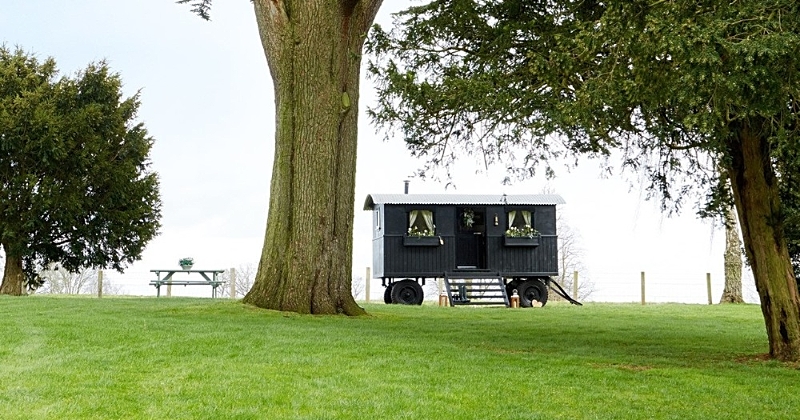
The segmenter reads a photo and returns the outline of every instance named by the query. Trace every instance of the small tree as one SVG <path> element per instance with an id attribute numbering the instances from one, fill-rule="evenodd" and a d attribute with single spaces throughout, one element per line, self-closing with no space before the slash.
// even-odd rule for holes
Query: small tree
<path id="1" fill-rule="evenodd" d="M 255 265 L 251 263 L 247 263 L 227 270 L 219 276 L 219 280 L 225 281 L 227 284 L 217 290 L 221 297 L 230 297 L 230 283 L 232 279 L 231 271 L 235 271 L 235 287 L 234 285 L 236 296 L 233 298 L 239 298 L 245 296 L 252 286 L 254 281 L 257 270 Z"/>
<path id="2" fill-rule="evenodd" d="M 42 286 L 36 290 L 37 293 L 48 294 L 85 294 L 93 292 L 92 285 L 96 289 L 97 275 L 98 271 L 93 269 L 81 269 L 75 272 L 71 272 L 52 263 L 46 270 L 42 270 L 38 274 L 39 279 L 43 282 Z"/>
<path id="3" fill-rule="evenodd" d="M 122 286 L 114 283 L 114 282 L 107 278 L 104 278 L 102 284 L 102 294 L 107 296 L 114 295 L 119 295 L 124 294 L 124 290 Z M 86 289 L 88 294 L 96 294 L 98 290 L 98 286 L 99 276 L 96 275 L 90 278 Z M 98 275 L 102 271 L 97 270 Z"/>
<path id="4" fill-rule="evenodd" d="M 36 293 L 45 294 L 96 294 L 98 287 L 99 270 L 87 268 L 82 268 L 75 272 L 71 272 L 52 263 L 47 269 L 39 272 L 38 277 L 43 283 L 41 287 L 35 290 Z M 121 287 L 107 279 L 103 280 L 103 295 L 115 295 L 121 293 Z"/>
<path id="5" fill-rule="evenodd" d="M 153 142 L 142 124 L 134 121 L 139 106 L 138 95 L 123 100 L 120 76 L 111 73 L 105 62 L 90 65 L 74 77 L 58 77 L 55 62 L 51 57 L 43 61 L 18 49 L 13 52 L 0 46 L 0 243 L 5 253 L 5 268 L 0 294 L 21 295 L 25 284 L 32 289 L 38 287 L 37 271 L 54 263 L 72 273 L 86 267 L 122 269 L 139 258 L 146 244 L 158 233 L 161 205 L 156 174 L 149 171 L 149 153 Z"/>
<path id="6" fill-rule="evenodd" d="M 719 303 L 744 303 L 742 288 L 742 243 L 739 237 L 738 223 L 736 221 L 735 209 L 731 206 L 728 210 L 727 216 L 725 222 L 725 237 L 724 270 L 725 286 Z"/>
<path id="7" fill-rule="evenodd" d="M 585 251 L 580 245 L 580 234 L 565 221 L 565 217 L 560 213 L 557 216 L 558 250 L 559 274 L 555 279 L 559 284 L 563 286 L 566 292 L 571 295 L 574 289 L 574 273 L 577 272 L 584 277 L 579 278 L 578 285 L 578 292 L 577 296 L 570 296 L 579 301 L 589 298 L 595 290 L 594 283 L 585 276 L 587 270 L 583 261 L 585 257 Z M 556 300 L 562 299 L 556 294 L 551 294 L 551 299 Z"/>
<path id="8" fill-rule="evenodd" d="M 365 293 L 365 282 L 364 277 L 360 276 L 353 276 L 351 283 L 351 291 L 354 298 L 356 299 L 364 293 Z"/>
<path id="9" fill-rule="evenodd" d="M 578 292 L 576 296 L 570 296 L 578 301 L 586 299 L 595 291 L 594 287 L 594 283 L 585 277 L 586 268 L 583 262 L 585 255 L 585 251 L 580 245 L 580 236 L 578 232 L 570 226 L 567 222 L 563 212 L 558 212 L 556 220 L 556 229 L 558 236 L 558 267 L 559 275 L 552 278 L 562 286 L 569 295 L 574 294 L 574 273 L 584 274 L 583 278 L 579 279 L 578 286 Z M 556 194 L 556 191 L 550 185 L 546 185 L 541 192 L 543 194 Z M 549 299 L 554 300 L 563 300 L 563 298 L 554 292 Z"/>

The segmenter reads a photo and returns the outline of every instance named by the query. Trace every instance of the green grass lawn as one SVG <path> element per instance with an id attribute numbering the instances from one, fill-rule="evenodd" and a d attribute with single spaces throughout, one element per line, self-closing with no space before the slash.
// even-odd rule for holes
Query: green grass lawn
<path id="1" fill-rule="evenodd" d="M 507 419 L 656 418 L 791 419 L 800 417 L 800 371 L 797 367 L 759 359 L 768 350 L 759 306 L 736 306 L 591 304 L 581 307 L 554 304 L 538 309 L 408 307 L 392 305 L 366 305 L 372 316 L 360 318 L 304 316 L 259 310 L 232 301 L 180 298 L 77 298 L 36 296 L 21 298 L 0 297 L 0 419 L 140 418 L 145 419 Z"/>

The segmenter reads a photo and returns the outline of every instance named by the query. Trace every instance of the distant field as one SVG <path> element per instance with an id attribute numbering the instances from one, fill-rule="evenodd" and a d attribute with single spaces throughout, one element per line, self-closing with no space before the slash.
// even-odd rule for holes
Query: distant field
<path id="1" fill-rule="evenodd" d="M 555 304 L 539 309 L 409 307 L 367 304 L 371 316 L 358 318 L 303 316 L 254 309 L 232 301 L 183 298 L 92 298 L 35 296 L 24 298 L 0 297 L 0 419 L 138 418 L 143 419 L 592 419 L 664 418 L 787 419 L 800 417 L 800 369 L 760 359 L 768 349 L 759 307 L 751 305 L 727 306 L 677 305 L 589 304 L 583 307 Z"/>

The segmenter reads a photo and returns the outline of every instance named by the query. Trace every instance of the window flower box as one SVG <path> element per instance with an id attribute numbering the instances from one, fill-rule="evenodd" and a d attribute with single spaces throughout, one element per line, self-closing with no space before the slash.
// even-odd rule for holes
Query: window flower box
<path id="1" fill-rule="evenodd" d="M 504 236 L 504 245 L 507 246 L 528 246 L 526 247 L 538 246 L 540 242 L 540 236 L 536 236 L 532 237 L 514 237 Z"/>
<path id="2" fill-rule="evenodd" d="M 406 246 L 429 246 L 427 247 L 439 246 L 443 244 L 443 240 L 438 236 L 403 236 L 403 245 Z"/>

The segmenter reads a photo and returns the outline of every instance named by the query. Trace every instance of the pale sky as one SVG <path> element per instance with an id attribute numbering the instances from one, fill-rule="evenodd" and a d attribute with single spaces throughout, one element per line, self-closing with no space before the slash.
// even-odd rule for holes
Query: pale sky
<path id="1" fill-rule="evenodd" d="M 211 22 L 206 22 L 189 12 L 189 7 L 169 0 L 60 0 L 0 0 L 0 43 L 55 58 L 62 73 L 74 73 L 93 61 L 105 60 L 121 75 L 128 95 L 141 90 L 140 118 L 156 141 L 151 154 L 153 169 L 159 173 L 163 206 L 162 233 L 147 247 L 142 260 L 130 267 L 124 276 L 108 272 L 130 294 L 154 295 L 149 270 L 177 267 L 178 259 L 189 256 L 195 258 L 195 268 L 224 269 L 258 261 L 265 231 L 274 137 L 274 99 L 270 77 L 258 36 L 250 0 L 214 1 Z M 555 180 L 536 179 L 503 187 L 499 170 L 476 174 L 483 166 L 465 157 L 453 174 L 458 193 L 539 193 L 547 183 L 568 202 L 559 208 L 580 238 L 588 277 L 595 279 L 598 300 L 636 300 L 619 291 L 619 282 L 638 282 L 640 270 L 648 272 L 649 278 L 664 278 L 665 283 L 696 280 L 704 291 L 705 272 L 712 272 L 715 301 L 722 290 L 722 257 L 725 233 L 696 218 L 691 205 L 678 217 L 668 218 L 659 213 L 657 202 L 645 202 L 639 186 L 627 182 L 634 174 L 598 179 L 600 172 L 595 162 L 583 162 L 576 171 L 559 170 Z M 371 216 L 361 209 L 367 193 L 402 193 L 403 183 L 422 164 L 412 158 L 398 137 L 385 143 L 366 117 L 365 108 L 374 104 L 374 92 L 368 80 L 361 87 L 359 142 L 355 211 L 353 274 L 360 277 L 371 263 Z M 391 24 L 390 13 L 408 6 L 410 1 L 386 1 L 376 21 L 387 27 Z M 443 182 L 412 180 L 411 193 L 445 193 Z M 373 300 L 383 293 L 378 281 L 372 282 Z"/>

